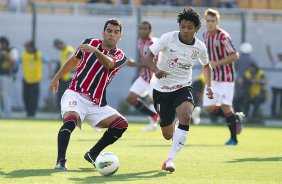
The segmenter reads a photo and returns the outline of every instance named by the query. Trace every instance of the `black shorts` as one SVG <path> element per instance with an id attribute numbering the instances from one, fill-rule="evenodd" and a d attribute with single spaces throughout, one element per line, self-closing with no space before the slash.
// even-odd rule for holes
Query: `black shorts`
<path id="1" fill-rule="evenodd" d="M 160 125 L 161 127 L 165 127 L 173 123 L 174 119 L 175 119 L 176 109 L 179 105 L 186 101 L 191 102 L 194 106 L 194 101 L 192 93 L 192 87 L 188 86 L 190 87 L 185 87 L 172 92 L 161 92 L 154 89 L 153 94 L 154 106 L 159 115 L 160 119 Z"/>

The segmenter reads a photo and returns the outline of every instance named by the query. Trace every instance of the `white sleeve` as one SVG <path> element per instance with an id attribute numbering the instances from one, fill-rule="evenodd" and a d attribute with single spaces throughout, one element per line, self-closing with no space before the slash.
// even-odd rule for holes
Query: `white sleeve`
<path id="1" fill-rule="evenodd" d="M 167 34 L 163 34 L 160 38 L 156 40 L 157 41 L 153 43 L 149 48 L 151 51 L 155 56 L 159 54 L 159 52 L 164 50 L 167 46 L 167 44 L 169 40 L 170 37 L 168 33 Z"/>
<path id="2" fill-rule="evenodd" d="M 10 52 L 9 55 L 11 60 L 18 61 L 19 55 L 19 51 L 18 53 L 17 49 L 13 48 Z"/>
<path id="3" fill-rule="evenodd" d="M 200 53 L 199 60 L 202 66 L 203 65 L 207 65 L 209 63 L 209 59 L 207 49 L 205 46 L 201 51 Z"/>

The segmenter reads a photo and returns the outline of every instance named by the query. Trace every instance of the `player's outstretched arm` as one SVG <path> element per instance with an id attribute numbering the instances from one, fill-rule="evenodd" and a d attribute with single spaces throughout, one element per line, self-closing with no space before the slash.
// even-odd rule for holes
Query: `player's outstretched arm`
<path id="1" fill-rule="evenodd" d="M 138 67 L 143 68 L 141 67 L 146 67 L 146 64 L 142 63 L 137 63 L 133 60 L 135 59 L 129 58 L 127 61 L 127 65 L 131 67 Z"/>
<path id="2" fill-rule="evenodd" d="M 61 68 L 55 75 L 52 79 L 51 81 L 51 85 L 50 86 L 53 93 L 57 92 L 58 90 L 59 83 L 59 79 L 65 74 L 71 71 L 72 71 L 73 68 L 76 67 L 80 60 L 80 59 L 76 58 L 78 57 L 73 56 L 66 61 L 66 62 Z"/>
<path id="3" fill-rule="evenodd" d="M 113 59 L 112 58 L 105 55 L 101 52 L 95 47 L 94 47 L 89 44 L 83 44 L 79 46 L 79 50 L 82 52 L 89 52 L 94 53 L 103 66 L 109 69 L 111 69 L 115 67 L 115 63 Z"/>
<path id="4" fill-rule="evenodd" d="M 203 66 L 203 72 L 205 77 L 207 88 L 206 95 L 209 97 L 207 98 L 213 99 L 213 92 L 211 84 L 211 77 L 212 69 L 210 64 L 208 62 L 208 64 Z"/>

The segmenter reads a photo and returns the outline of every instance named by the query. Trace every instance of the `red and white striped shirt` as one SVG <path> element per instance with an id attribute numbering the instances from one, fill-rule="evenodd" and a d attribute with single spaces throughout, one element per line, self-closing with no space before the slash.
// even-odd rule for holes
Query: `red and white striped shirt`
<path id="1" fill-rule="evenodd" d="M 231 39 L 228 33 L 222 29 L 217 29 L 216 34 L 215 32 L 212 36 L 206 30 L 203 35 L 205 44 L 206 44 L 209 56 L 209 60 L 215 62 L 222 59 L 227 57 L 229 55 L 233 54 L 237 52 L 235 48 L 232 43 Z M 221 82 L 223 81 L 228 82 L 234 82 L 235 80 L 235 71 L 234 62 L 232 62 L 232 63 L 219 66 L 216 66 L 213 70 L 213 80 Z"/>
<path id="2" fill-rule="evenodd" d="M 95 47 L 104 54 L 112 58 L 115 63 L 115 67 L 111 69 L 106 68 L 100 63 L 95 54 L 86 52 L 82 52 L 78 50 L 76 51 L 75 56 L 80 59 L 80 61 L 76 71 L 75 77 L 70 84 L 69 89 L 77 92 L 89 95 L 94 103 L 100 106 L 104 106 L 107 105 L 106 98 L 106 88 L 108 84 L 109 84 L 116 73 L 123 65 L 127 59 L 123 51 L 117 48 L 115 48 L 109 51 L 103 50 L 102 45 L 102 40 L 96 39 L 89 39 L 83 40 L 83 44 L 90 44 Z"/>
<path id="3" fill-rule="evenodd" d="M 141 39 L 138 40 L 138 44 L 140 59 L 143 64 L 144 60 L 144 59 L 147 52 L 150 46 L 154 43 L 154 39 L 153 37 L 149 37 L 148 39 L 144 41 Z M 143 67 L 140 69 L 139 76 L 142 77 L 146 82 L 150 83 L 150 81 L 152 77 L 153 73 L 150 69 Z"/>

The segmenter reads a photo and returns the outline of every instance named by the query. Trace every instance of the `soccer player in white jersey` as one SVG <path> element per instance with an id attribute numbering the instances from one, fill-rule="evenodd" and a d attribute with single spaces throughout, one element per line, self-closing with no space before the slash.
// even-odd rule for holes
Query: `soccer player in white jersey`
<path id="1" fill-rule="evenodd" d="M 241 112 L 234 112 L 232 105 L 234 91 L 235 71 L 234 63 L 239 57 L 238 53 L 233 45 L 230 37 L 228 33 L 219 27 L 220 15 L 218 11 L 213 9 L 206 9 L 205 15 L 207 31 L 203 33 L 205 43 L 209 54 L 210 63 L 213 68 L 212 85 L 214 89 L 214 99 L 203 98 L 203 105 L 206 111 L 216 116 L 220 116 L 225 117 L 230 133 L 230 139 L 224 144 L 232 146 L 238 144 L 237 135 L 241 132 L 242 128 L 241 125 L 244 120 L 245 115 Z"/>
<path id="2" fill-rule="evenodd" d="M 156 130 L 157 125 L 158 121 L 158 114 L 147 105 L 140 97 L 144 97 L 148 95 L 151 100 L 152 98 L 152 90 L 153 90 L 150 84 L 150 81 L 152 77 L 152 71 L 147 68 L 144 63 L 144 58 L 149 46 L 153 44 L 155 40 L 156 39 L 151 36 L 151 24 L 147 21 L 142 21 L 139 25 L 139 34 L 140 38 L 138 41 L 138 46 L 140 59 L 141 63 L 138 63 L 131 59 L 128 60 L 127 64 L 132 67 L 136 67 L 140 68 L 139 76 L 134 82 L 131 87 L 129 91 L 130 91 L 127 97 L 127 102 L 133 106 L 138 110 L 143 113 L 149 116 L 151 120 L 148 126 L 143 129 L 145 131 L 152 131 Z"/>
<path id="3" fill-rule="evenodd" d="M 154 75 L 151 82 L 153 87 L 153 98 L 155 107 L 160 117 L 160 124 L 162 131 L 163 137 L 168 140 L 172 140 L 172 144 L 168 156 L 161 169 L 172 172 L 175 170 L 174 161 L 176 155 L 184 145 L 188 136 L 191 117 L 194 107 L 194 103 L 192 93 L 192 66 L 198 61 L 202 64 L 205 77 L 207 83 L 206 94 L 209 98 L 213 98 L 213 92 L 211 84 L 211 67 L 209 63 L 207 51 L 205 44 L 195 37 L 196 32 L 201 28 L 201 19 L 199 13 L 190 7 L 185 7 L 183 11 L 178 14 L 179 31 L 169 32 L 163 35 L 150 47 L 145 59 L 146 64 L 154 73 Z M 179 125 L 175 129 L 174 121 L 176 112 L 179 120 Z M 158 61 L 156 66 L 152 61 L 155 55 L 158 55 Z"/>

